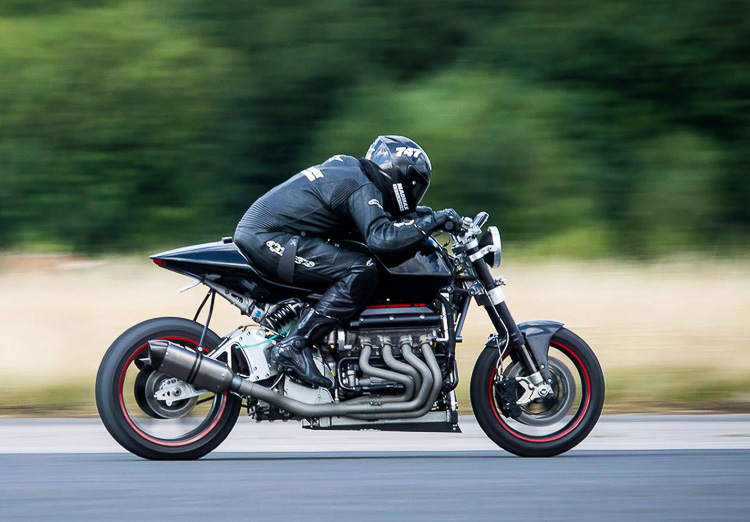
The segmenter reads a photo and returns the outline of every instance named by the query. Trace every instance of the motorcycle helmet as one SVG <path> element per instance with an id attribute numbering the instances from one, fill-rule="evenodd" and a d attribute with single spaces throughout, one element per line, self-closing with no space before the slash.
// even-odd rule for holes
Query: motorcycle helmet
<path id="1" fill-rule="evenodd" d="M 366 172 L 371 180 L 382 193 L 384 200 L 385 210 L 395 217 L 399 217 L 407 213 L 414 211 L 422 199 L 430 184 L 432 170 L 429 158 L 425 152 L 417 143 L 410 139 L 402 136 L 389 135 L 379 137 L 370 145 L 365 158 L 377 166 L 376 172 Z"/>

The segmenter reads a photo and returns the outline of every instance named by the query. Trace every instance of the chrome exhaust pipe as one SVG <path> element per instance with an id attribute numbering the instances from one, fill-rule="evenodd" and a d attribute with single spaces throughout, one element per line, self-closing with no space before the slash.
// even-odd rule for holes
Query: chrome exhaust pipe
<path id="1" fill-rule="evenodd" d="M 422 388 L 426 390 L 431 387 L 428 397 L 413 408 L 405 411 L 400 410 L 396 411 L 390 411 L 382 410 L 368 414 L 356 415 L 356 418 L 364 420 L 378 420 L 404 418 L 418 418 L 423 416 L 430 410 L 437 399 L 443 384 L 442 374 L 431 347 L 432 339 L 424 336 L 420 338 L 420 346 L 427 366 L 412 352 L 410 345 L 404 344 L 402 347 L 404 357 L 411 365 L 416 366 L 420 365 L 426 369 L 429 373 L 429 382 L 424 382 Z"/>
<path id="2" fill-rule="evenodd" d="M 413 394 L 415 389 L 413 380 L 410 376 L 397 372 L 374 367 L 370 363 L 370 359 L 373 347 L 370 339 L 363 339 L 359 362 L 361 368 L 365 375 L 371 376 L 397 383 L 403 385 L 405 389 L 404 392 L 394 397 L 389 397 L 390 401 L 401 402 L 407 401 Z M 383 351 L 387 348 L 384 344 Z"/>
<path id="3" fill-rule="evenodd" d="M 395 359 L 393 355 L 390 339 L 385 338 L 383 343 L 383 359 L 387 366 L 395 371 L 409 375 L 415 383 L 415 390 L 421 389 L 422 383 L 422 379 L 420 373 L 416 369 L 416 368 L 408 364 L 403 363 Z M 408 395 L 405 399 L 410 399 L 414 397 Z"/>
<path id="4" fill-rule="evenodd" d="M 194 385 L 197 388 L 219 393 L 229 390 L 243 396 L 248 396 L 268 403 L 303 418 L 338 416 L 367 415 L 369 419 L 383 418 L 382 414 L 390 414 L 396 417 L 411 417 L 424 415 L 431 407 L 442 385 L 442 378 L 439 367 L 430 346 L 432 342 L 424 336 L 421 340 L 423 353 L 428 363 L 427 366 L 415 356 L 408 345 L 404 345 L 404 355 L 407 361 L 422 373 L 423 381 L 416 398 L 407 402 L 384 403 L 373 399 L 366 403 L 345 402 L 336 404 L 307 404 L 284 396 L 271 389 L 251 382 L 236 375 L 224 364 L 170 342 L 161 340 L 149 342 L 149 355 L 152 365 L 156 370 Z"/>
<path id="5" fill-rule="evenodd" d="M 371 403 L 374 398 L 381 402 L 405 402 L 414 398 L 414 394 L 417 389 L 421 390 L 422 379 L 419 373 L 414 367 L 397 361 L 392 355 L 392 343 L 389 337 L 383 337 L 381 341 L 383 359 L 386 365 L 396 373 L 371 367 L 370 360 L 372 343 L 368 337 L 361 340 L 362 348 L 359 359 L 359 364 L 364 374 L 395 381 L 405 386 L 405 392 L 398 395 L 388 395 L 384 396 L 376 395 L 356 398 L 346 401 L 347 404 Z M 411 342 L 411 337 L 403 336 L 401 342 Z"/>
<path id="6" fill-rule="evenodd" d="M 216 393 L 221 393 L 230 387 L 234 376 L 229 367 L 218 361 L 205 357 L 202 353 L 189 350 L 165 340 L 148 341 L 148 352 L 151 366 L 158 371 L 193 385 L 197 389 L 203 389 Z"/>
<path id="7" fill-rule="evenodd" d="M 366 404 L 357 399 L 337 404 L 322 404 L 310 405 L 283 396 L 270 389 L 237 377 L 233 381 L 231 389 L 241 395 L 246 395 L 266 402 L 302 418 L 334 416 L 346 416 L 369 420 L 376 420 L 388 414 L 389 418 L 412 417 L 421 417 L 430 409 L 435 400 L 430 401 L 431 396 L 442 387 L 442 378 L 439 367 L 431 349 L 431 338 L 424 336 L 420 339 L 427 362 L 427 366 L 411 352 L 411 347 L 407 344 L 403 345 L 405 359 L 422 373 L 423 382 L 416 399 L 406 402 L 385 403 L 372 398 Z"/>

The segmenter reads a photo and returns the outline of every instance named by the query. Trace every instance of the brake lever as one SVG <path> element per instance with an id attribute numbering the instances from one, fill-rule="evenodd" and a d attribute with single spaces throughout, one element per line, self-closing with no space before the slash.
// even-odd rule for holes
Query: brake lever
<path id="1" fill-rule="evenodd" d="M 448 231 L 451 237 L 454 246 L 453 249 L 454 253 L 459 253 L 465 250 L 465 244 L 467 241 L 467 236 L 476 236 L 481 233 L 481 228 L 476 226 L 471 218 L 463 217 L 461 226 L 456 230 Z"/>
<path id="2" fill-rule="evenodd" d="M 462 232 L 469 235 L 476 236 L 481 233 L 481 226 L 478 226 L 473 218 L 465 217 L 464 216 L 463 221 Z"/>
<path id="3" fill-rule="evenodd" d="M 472 224 L 480 229 L 486 224 L 489 218 L 489 214 L 487 212 L 481 211 L 483 212 L 479 212 L 472 222 Z"/>

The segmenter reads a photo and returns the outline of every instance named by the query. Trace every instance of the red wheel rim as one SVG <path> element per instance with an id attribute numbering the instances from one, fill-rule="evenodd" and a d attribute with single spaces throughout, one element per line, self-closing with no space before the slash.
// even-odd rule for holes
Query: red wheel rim
<path id="1" fill-rule="evenodd" d="M 150 442 L 163 446 L 172 447 L 176 447 L 188 445 L 199 440 L 205 436 L 216 426 L 223 414 L 227 403 L 227 391 L 220 395 L 221 404 L 218 412 L 213 420 L 207 428 L 203 429 L 200 433 L 185 440 L 175 441 L 169 441 L 164 439 L 160 439 L 149 435 L 139 428 L 132 419 L 128 411 L 124 401 L 124 384 L 126 374 L 131 364 L 135 359 L 148 345 L 148 342 L 141 346 L 129 357 L 122 370 L 120 377 L 118 388 L 119 399 L 121 410 L 126 421 L 131 428 L 141 437 Z M 172 336 L 158 338 L 160 339 L 174 341 L 182 341 L 197 346 L 198 344 L 195 340 L 182 337 Z"/>
<path id="2" fill-rule="evenodd" d="M 546 443 L 558 440 L 572 432 L 578 426 L 588 410 L 591 401 L 591 388 L 590 379 L 585 366 L 577 355 L 568 347 L 557 341 L 550 343 L 561 350 L 566 352 L 575 359 L 576 367 L 583 372 L 585 380 L 585 389 L 583 405 L 576 414 L 571 425 L 550 436 L 536 437 L 528 436 L 520 433 L 509 426 L 504 420 L 502 414 L 498 413 L 493 395 L 494 389 L 494 380 L 497 370 L 495 367 L 490 376 L 488 394 L 492 411 L 498 423 L 509 433 L 515 437 L 528 442 L 539 443 Z"/>

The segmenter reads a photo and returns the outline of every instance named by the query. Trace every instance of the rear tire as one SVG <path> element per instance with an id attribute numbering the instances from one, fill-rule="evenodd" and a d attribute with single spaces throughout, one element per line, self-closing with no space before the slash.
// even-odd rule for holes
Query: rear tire
<path id="1" fill-rule="evenodd" d="M 569 422 L 556 431 L 545 435 L 525 434 L 513 428 L 510 421 L 499 409 L 496 402 L 493 380 L 497 371 L 498 350 L 494 347 L 485 348 L 480 355 L 473 370 L 470 389 L 472 407 L 478 423 L 488 437 L 505 450 L 523 457 L 550 457 L 566 452 L 583 441 L 596 424 L 600 416 L 604 400 L 605 385 L 601 367 L 593 351 L 582 339 L 572 332 L 563 328 L 553 336 L 550 346 L 568 357 L 573 367 L 577 369 L 581 383 L 581 393 L 580 402 L 575 412 L 570 418 Z M 504 365 L 509 359 L 507 355 Z"/>
<path id="2" fill-rule="evenodd" d="M 190 460 L 199 458 L 209 453 L 225 440 L 236 423 L 242 403 L 241 398 L 228 392 L 214 396 L 207 418 L 192 432 L 181 439 L 163 439 L 150 435 L 139 427 L 127 405 L 124 395 L 132 392 L 132 387 L 124 386 L 125 376 L 129 369 L 138 370 L 136 361 L 145 356 L 148 340 L 167 339 L 195 350 L 200 340 L 203 326 L 193 321 L 181 318 L 168 317 L 148 320 L 132 327 L 115 340 L 106 353 L 99 368 L 96 381 L 96 399 L 98 412 L 107 430 L 118 443 L 133 454 L 152 460 Z M 208 329 L 203 346 L 206 352 L 215 349 L 220 342 L 220 337 Z M 141 401 L 135 392 L 132 403 L 142 407 Z M 161 419 L 156 422 L 169 423 L 170 419 Z M 142 410 L 155 419 L 160 419 L 148 413 L 147 409 Z"/>

